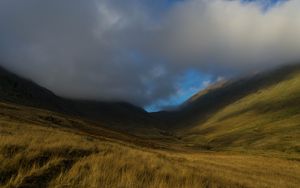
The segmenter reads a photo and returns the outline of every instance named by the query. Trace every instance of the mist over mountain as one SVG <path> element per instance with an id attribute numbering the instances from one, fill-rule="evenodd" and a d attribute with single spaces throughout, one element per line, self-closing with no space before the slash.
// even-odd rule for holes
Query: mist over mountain
<path id="1" fill-rule="evenodd" d="M 0 67 L 0 102 L 15 104 L 35 108 L 47 110 L 75 117 L 81 117 L 81 118 L 96 122 L 102 122 L 106 126 L 112 129 L 138 131 L 141 129 L 153 127 L 153 124 L 156 124 L 154 120 L 144 109 L 126 102 L 120 101 L 107 102 L 103 101 L 76 100 L 59 97 L 47 89 L 40 86 L 33 82 L 8 71 Z M 125 125 L 127 126 L 120 126 L 120 124 Z"/>
<path id="2" fill-rule="evenodd" d="M 278 1 L 267 9 L 263 8 L 265 1 L 253 1 L 249 2 L 218 0 L 152 1 L 131 0 L 124 2 L 112 0 L 75 1 L 67 0 L 29 0 L 25 1 L 15 0 L 1 0 L 0 5 L 0 60 L 2 66 L 35 82 L 49 89 L 58 95 L 70 98 L 83 99 L 128 101 L 142 107 L 171 97 L 179 90 L 178 79 L 185 75 L 190 69 L 213 75 L 213 77 L 238 75 L 270 68 L 285 62 L 289 63 L 299 59 L 300 43 L 298 35 L 300 31 L 300 1 Z"/>
<path id="3" fill-rule="evenodd" d="M 0 0 L 0 187 L 15 188 L 89 187 L 156 188 L 267 188 L 300 187 L 300 0 Z"/>

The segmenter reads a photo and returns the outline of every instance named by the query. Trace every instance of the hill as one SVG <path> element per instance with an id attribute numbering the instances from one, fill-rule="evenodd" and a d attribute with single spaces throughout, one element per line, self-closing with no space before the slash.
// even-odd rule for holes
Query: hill
<path id="1" fill-rule="evenodd" d="M 157 124 L 155 121 L 144 109 L 125 102 L 109 102 L 93 101 L 75 100 L 63 98 L 56 95 L 47 89 L 40 86 L 33 82 L 10 72 L 5 69 L 0 67 L 0 101 L 7 102 L 44 109 L 77 117 L 85 118 L 92 121 L 99 121 L 109 128 L 137 133 L 144 133 L 156 131 L 152 125 Z"/>
<path id="2" fill-rule="evenodd" d="M 30 81 L 2 69 L 0 74 L 0 187 L 147 187 L 167 187 L 226 187 L 230 188 L 259 187 L 299 187 L 300 183 L 300 147 L 300 66 L 294 65 L 246 77 L 241 79 L 220 83 L 200 92 L 186 102 L 176 111 L 150 114 L 138 107 L 122 102 L 101 102 L 64 99 Z"/>
<path id="3" fill-rule="evenodd" d="M 184 187 L 190 188 L 207 187 L 227 187 L 233 188 L 256 187 L 298 187 L 300 183 L 300 165 L 295 155 L 286 156 L 282 155 L 278 156 L 269 153 L 259 154 L 247 154 L 239 152 L 212 152 L 196 149 L 181 147 L 175 142 L 139 137 L 125 133 L 103 128 L 101 122 L 96 124 L 79 118 L 36 108 L 4 103 L 0 103 L 0 187 L 113 187 L 137 188 L 141 187 L 152 188 L 161 187 L 165 188 Z"/>
<path id="4" fill-rule="evenodd" d="M 195 147 L 201 147 L 225 150 L 231 150 L 235 149 L 242 150 L 265 150 L 298 153 L 300 149 L 300 66 L 297 65 L 283 67 L 272 71 L 262 73 L 236 80 L 227 82 L 197 94 L 185 103 L 178 112 L 173 112 L 178 117 L 177 134 L 181 137 L 183 141 L 189 143 Z"/>

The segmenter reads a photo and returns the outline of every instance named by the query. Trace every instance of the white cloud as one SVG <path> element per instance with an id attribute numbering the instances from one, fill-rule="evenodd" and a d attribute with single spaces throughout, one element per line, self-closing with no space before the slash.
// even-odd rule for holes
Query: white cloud
<path id="1" fill-rule="evenodd" d="M 264 68 L 269 66 L 298 60 L 300 55 L 300 40 L 299 36 L 300 30 L 300 1 L 290 1 L 276 6 L 264 13 L 258 3 L 241 3 L 237 1 L 213 0 L 190 0 L 180 4 L 170 12 L 166 25 L 166 41 L 162 49 L 171 62 L 182 63 L 204 68 L 214 71 L 222 69 L 231 70 L 244 70 L 260 68 Z"/>

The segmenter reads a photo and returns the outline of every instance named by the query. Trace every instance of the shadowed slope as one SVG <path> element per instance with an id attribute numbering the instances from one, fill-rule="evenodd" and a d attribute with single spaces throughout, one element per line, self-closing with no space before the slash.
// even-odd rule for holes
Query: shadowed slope
<path id="1" fill-rule="evenodd" d="M 0 100 L 3 101 L 35 107 L 42 108 L 66 114 L 103 122 L 107 126 L 111 128 L 135 132 L 135 129 L 140 129 L 151 128 L 155 123 L 154 119 L 143 109 L 125 102 L 106 102 L 90 101 L 66 99 L 57 96 L 49 90 L 39 86 L 31 81 L 20 77 L 0 67 Z"/>

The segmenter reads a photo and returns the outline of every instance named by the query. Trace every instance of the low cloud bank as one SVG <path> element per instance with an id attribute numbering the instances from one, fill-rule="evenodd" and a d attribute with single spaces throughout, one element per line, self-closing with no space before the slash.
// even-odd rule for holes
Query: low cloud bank
<path id="1" fill-rule="evenodd" d="M 254 2 L 247 2 L 220 0 L 193 0 L 177 1 L 170 5 L 167 1 L 133 0 L 124 1 L 112 0 L 91 0 L 87 1 L 77 0 L 1 0 L 0 5 L 0 59 L 1 65 L 37 82 L 58 94 L 66 97 L 103 100 L 123 100 L 144 106 L 171 97 L 178 89 L 176 82 L 187 71 L 192 69 L 208 73 L 216 76 L 239 74 L 249 71 L 255 71 L 299 60 L 300 52 L 300 1 L 292 0 L 275 4 L 271 8 L 265 9 L 266 1 Z"/>

